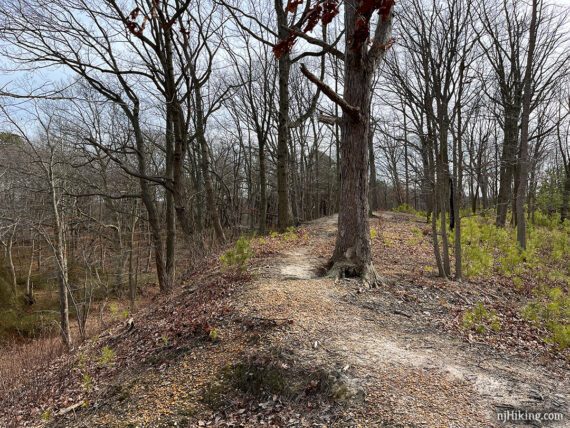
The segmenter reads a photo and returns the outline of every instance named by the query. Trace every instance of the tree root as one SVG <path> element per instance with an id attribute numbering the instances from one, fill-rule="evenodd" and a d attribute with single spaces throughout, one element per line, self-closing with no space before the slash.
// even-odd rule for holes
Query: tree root
<path id="1" fill-rule="evenodd" d="M 330 267 L 328 271 L 327 277 L 331 278 L 340 279 L 350 278 L 359 279 L 362 281 L 363 285 L 369 288 L 374 288 L 388 284 L 388 281 L 380 276 L 376 271 L 372 263 L 369 263 L 363 266 L 359 266 L 356 264 L 345 260 L 343 261 L 331 262 L 329 265 Z"/>

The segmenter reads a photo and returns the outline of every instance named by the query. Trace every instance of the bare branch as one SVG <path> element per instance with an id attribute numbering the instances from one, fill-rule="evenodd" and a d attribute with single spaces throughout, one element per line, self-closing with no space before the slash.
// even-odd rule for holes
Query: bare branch
<path id="1" fill-rule="evenodd" d="M 343 97 L 338 94 L 330 87 L 316 76 L 309 71 L 304 64 L 301 64 L 301 72 L 324 93 L 329 99 L 337 104 L 341 107 L 343 111 L 353 118 L 354 120 L 359 121 L 361 120 L 361 114 L 360 109 L 349 104 L 347 102 Z"/>

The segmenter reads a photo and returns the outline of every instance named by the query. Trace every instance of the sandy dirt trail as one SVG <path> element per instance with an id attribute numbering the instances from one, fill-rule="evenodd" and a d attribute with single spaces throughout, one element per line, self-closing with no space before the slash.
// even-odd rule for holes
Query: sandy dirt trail
<path id="1" fill-rule="evenodd" d="M 317 272 L 323 263 L 308 246 L 300 245 L 271 258 L 254 286 L 244 296 L 245 312 L 261 317 L 289 319 L 293 321 L 289 329 L 273 333 L 269 340 L 288 349 L 300 359 L 316 366 L 335 368 L 346 375 L 355 397 L 365 397 L 349 408 L 342 426 L 441 427 L 536 426 L 569 427 L 568 408 L 570 390 L 567 376 L 516 358 L 487 351 L 484 346 L 470 344 L 429 327 L 407 314 L 397 314 L 386 309 L 391 301 L 379 306 L 356 304 L 375 292 L 361 289 L 356 281 L 319 278 Z M 498 415 L 520 411 L 563 413 L 564 421 L 502 423 Z M 336 217 L 330 217 L 311 222 L 312 239 L 329 238 L 336 232 Z"/>

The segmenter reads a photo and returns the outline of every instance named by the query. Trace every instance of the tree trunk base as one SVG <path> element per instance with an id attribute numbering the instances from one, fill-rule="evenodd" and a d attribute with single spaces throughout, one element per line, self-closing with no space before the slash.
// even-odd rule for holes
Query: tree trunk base
<path id="1" fill-rule="evenodd" d="M 359 278 L 365 286 L 369 288 L 373 288 L 388 284 L 385 279 L 378 275 L 372 263 L 365 264 L 363 267 L 349 261 L 344 260 L 335 262 L 331 261 L 329 265 L 330 267 L 326 276 L 330 278 L 340 279 L 349 278 Z"/>

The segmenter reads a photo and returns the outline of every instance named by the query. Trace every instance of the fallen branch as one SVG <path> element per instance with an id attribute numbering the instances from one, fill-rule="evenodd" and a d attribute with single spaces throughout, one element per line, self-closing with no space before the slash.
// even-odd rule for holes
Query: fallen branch
<path id="1" fill-rule="evenodd" d="M 84 401 L 83 400 L 70 406 L 66 408 L 60 410 L 55 414 L 58 416 L 62 416 L 75 410 L 80 407 L 84 405 Z"/>

